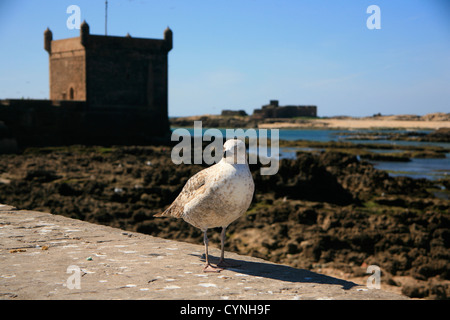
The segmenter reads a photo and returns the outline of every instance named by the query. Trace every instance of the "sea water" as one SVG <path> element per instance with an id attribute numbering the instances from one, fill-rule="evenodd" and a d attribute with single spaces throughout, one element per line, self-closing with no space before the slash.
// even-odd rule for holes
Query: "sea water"
<path id="1" fill-rule="evenodd" d="M 394 140 L 352 140 L 350 134 L 374 132 L 370 130 L 335 130 L 327 129 L 323 130 L 319 129 L 279 129 L 279 136 L 280 140 L 302 140 L 319 142 L 338 141 L 344 141 L 359 144 L 381 144 L 401 146 L 436 146 L 446 148 L 450 150 L 450 143 Z M 438 159 L 412 159 L 408 162 L 374 161 L 369 161 L 378 169 L 387 171 L 392 176 L 406 176 L 414 178 L 425 178 L 431 180 L 450 177 L 450 153 L 446 153 L 446 158 Z M 280 158 L 295 159 L 297 151 L 322 151 L 323 149 L 319 148 L 297 147 L 280 147 Z M 385 133 L 404 133 L 408 131 L 402 130 L 389 129 Z M 382 153 L 392 153 L 401 152 L 401 149 L 387 149 Z M 191 135 L 194 135 L 194 128 L 187 128 Z M 381 150 L 373 149 L 372 152 L 382 152 Z M 225 129 L 218 129 L 225 135 Z M 427 133 L 432 131 L 422 130 L 421 132 Z M 203 128 L 203 133 L 208 129 L 209 128 Z M 268 130 L 268 135 L 270 138 L 270 130 Z M 375 131 L 379 133 L 384 131 Z"/>

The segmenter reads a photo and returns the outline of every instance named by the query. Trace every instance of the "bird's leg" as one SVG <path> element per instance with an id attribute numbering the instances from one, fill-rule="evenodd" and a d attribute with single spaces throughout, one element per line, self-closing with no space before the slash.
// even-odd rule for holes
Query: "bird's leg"
<path id="1" fill-rule="evenodd" d="M 221 254 L 220 259 L 218 265 L 220 267 L 236 267 L 240 265 L 230 263 L 224 260 L 224 247 L 226 235 L 226 227 L 224 227 L 222 228 L 221 237 Z"/>
<path id="2" fill-rule="evenodd" d="M 206 262 L 203 272 L 213 272 L 217 273 L 221 271 L 223 270 L 220 268 L 214 267 L 210 264 L 208 254 L 208 243 L 209 241 L 207 237 L 207 230 L 204 230 L 204 236 L 205 254 L 205 258 Z"/>
<path id="3" fill-rule="evenodd" d="M 224 245 L 226 234 L 226 227 L 223 227 L 221 233 L 221 254 L 220 258 L 219 263 L 224 262 Z"/>

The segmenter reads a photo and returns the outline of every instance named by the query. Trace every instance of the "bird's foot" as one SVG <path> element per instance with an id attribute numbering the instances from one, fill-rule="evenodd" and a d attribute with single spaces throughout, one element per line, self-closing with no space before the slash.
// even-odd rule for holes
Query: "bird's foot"
<path id="1" fill-rule="evenodd" d="M 210 263 L 206 264 L 203 270 L 203 272 L 205 272 L 218 273 L 224 269 L 218 267 L 214 267 L 210 264 L 208 264 Z"/>
<path id="2" fill-rule="evenodd" d="M 231 263 L 227 261 L 226 262 L 224 258 L 222 261 L 221 259 L 217 265 L 218 267 L 225 268 L 231 268 L 238 267 L 241 265 L 239 264 Z"/>

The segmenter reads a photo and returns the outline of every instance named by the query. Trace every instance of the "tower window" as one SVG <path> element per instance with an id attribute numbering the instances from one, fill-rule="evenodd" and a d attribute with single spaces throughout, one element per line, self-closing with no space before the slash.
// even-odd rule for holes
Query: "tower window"
<path id="1" fill-rule="evenodd" d="M 74 89 L 72 88 L 70 88 L 69 93 L 69 98 L 70 100 L 74 100 Z"/>

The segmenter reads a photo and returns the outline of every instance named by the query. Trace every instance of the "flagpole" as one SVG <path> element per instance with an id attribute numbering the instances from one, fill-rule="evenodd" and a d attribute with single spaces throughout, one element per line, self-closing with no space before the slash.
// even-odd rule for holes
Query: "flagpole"
<path id="1" fill-rule="evenodd" d="M 105 37 L 107 34 L 107 14 L 108 2 L 109 1 L 105 0 Z"/>

